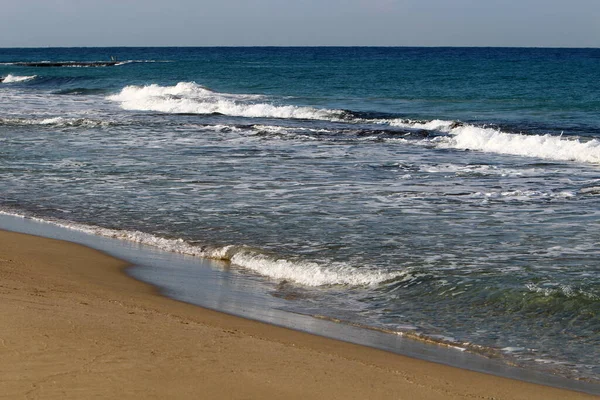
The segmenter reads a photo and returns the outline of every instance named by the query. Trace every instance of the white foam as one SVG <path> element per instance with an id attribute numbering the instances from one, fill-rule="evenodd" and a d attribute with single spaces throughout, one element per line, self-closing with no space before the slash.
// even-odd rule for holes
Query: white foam
<path id="1" fill-rule="evenodd" d="M 24 118 L 0 118 L 0 125 L 34 125 L 64 127 L 76 127 L 80 126 L 89 127 L 98 127 L 111 125 L 114 122 L 108 121 L 96 120 L 84 118 L 51 117 L 49 118 L 34 118 L 30 119 Z"/>
<path id="2" fill-rule="evenodd" d="M 476 192 L 471 196 L 476 198 L 480 197 L 485 198 L 512 198 L 524 200 L 543 198 L 571 198 L 576 196 L 576 193 L 567 191 L 555 192 L 548 192 L 533 190 L 514 190 L 510 191 L 503 191 L 481 192 Z"/>
<path id="3" fill-rule="evenodd" d="M 13 83 L 22 82 L 34 79 L 38 75 L 28 76 L 15 76 L 11 74 L 9 74 L 1 81 L 4 83 Z"/>
<path id="4" fill-rule="evenodd" d="M 593 163 L 600 163 L 600 143 L 596 139 L 585 142 L 564 138 L 560 136 L 542 135 L 528 135 L 507 133 L 494 129 L 466 125 L 450 129 L 450 137 L 437 138 L 439 147 L 476 150 L 501 154 L 505 154 L 539 158 L 551 160 L 584 162 Z"/>
<path id="5" fill-rule="evenodd" d="M 600 142 L 596 140 L 585 141 L 549 135 L 528 135 L 503 132 L 497 129 L 457 123 L 457 121 L 444 120 L 419 121 L 403 119 L 347 119 L 347 113 L 341 110 L 322 109 L 289 105 L 277 105 L 266 102 L 263 96 L 253 95 L 220 93 L 212 91 L 193 82 L 181 82 L 174 86 L 161 86 L 154 84 L 146 86 L 128 86 L 122 89 L 120 93 L 108 97 L 109 100 L 119 102 L 122 108 L 127 110 L 154 111 L 169 113 L 211 114 L 216 113 L 232 116 L 258 118 L 311 119 L 353 123 L 384 124 L 405 129 L 419 131 L 423 130 L 442 133 L 433 139 L 427 138 L 416 143 L 442 148 L 465 149 L 493 153 L 539 158 L 550 160 L 600 163 Z M 264 127 L 269 131 L 274 129 L 270 127 Z M 277 127 L 280 132 L 286 128 Z"/>
<path id="6" fill-rule="evenodd" d="M 63 124 L 66 120 L 62 117 L 55 117 L 51 118 L 48 118 L 40 120 L 25 120 L 30 124 L 49 125 Z"/>
<path id="7" fill-rule="evenodd" d="M 115 64 L 115 66 L 117 66 L 126 65 L 132 63 L 171 63 L 174 61 L 166 60 L 123 60 L 125 61 L 120 61 Z"/>
<path id="8" fill-rule="evenodd" d="M 600 142 L 596 139 L 585 141 L 546 134 L 547 135 L 531 135 L 508 133 L 497 129 L 466 124 L 459 124 L 455 121 L 441 120 L 433 120 L 428 122 L 405 120 L 388 120 L 389 125 L 414 130 L 425 130 L 447 134 L 442 136 L 438 136 L 433 139 L 425 139 L 419 143 L 430 145 L 434 145 L 440 148 L 449 148 L 465 150 L 474 150 L 491 153 L 529 157 L 560 161 L 572 161 L 588 163 L 600 163 Z M 385 123 L 386 120 L 378 120 L 377 123 Z"/>
<path id="9" fill-rule="evenodd" d="M 600 163 L 600 142 L 596 140 L 583 141 L 579 139 L 569 139 L 561 136 L 543 135 L 531 135 L 508 133 L 497 129 L 464 124 L 460 124 L 456 121 L 443 120 L 417 121 L 401 119 L 393 120 L 375 120 L 374 123 L 383 124 L 387 123 L 391 126 L 412 130 L 423 130 L 442 133 L 446 135 L 420 141 L 421 144 L 434 145 L 440 148 L 451 148 L 465 150 L 474 150 L 491 153 L 513 155 L 560 161 L 572 161 L 590 163 Z"/>
<path id="10" fill-rule="evenodd" d="M 323 129 L 314 129 L 303 127 L 287 127 L 283 126 L 263 125 L 257 124 L 252 126 L 252 128 L 259 131 L 264 132 L 275 134 L 285 134 L 306 133 L 304 132 L 311 133 L 331 133 L 331 130 Z"/>
<path id="11" fill-rule="evenodd" d="M 528 170 L 518 169 L 500 168 L 496 166 L 488 165 L 474 164 L 463 165 L 465 164 L 434 164 L 432 165 L 423 165 L 419 166 L 419 171 L 430 173 L 447 173 L 454 174 L 458 176 L 470 175 L 491 176 L 500 176 L 505 177 L 509 176 L 513 177 L 531 175 L 539 175 L 540 172 L 534 168 L 526 169 Z"/>
<path id="12" fill-rule="evenodd" d="M 277 280 L 288 280 L 308 286 L 341 285 L 359 286 L 364 285 L 375 285 L 401 276 L 400 272 L 391 272 L 378 270 L 360 269 L 341 263 L 331 263 L 327 265 L 323 265 L 313 262 L 291 261 L 284 259 L 276 259 L 263 254 L 240 251 L 231 256 L 231 262 L 235 264 Z"/>
<path id="13" fill-rule="evenodd" d="M 357 268 L 341 263 L 327 263 L 321 264 L 313 262 L 287 260 L 266 255 L 245 246 L 229 245 L 221 247 L 213 247 L 193 245 L 188 243 L 182 239 L 168 239 L 142 232 L 110 229 L 101 227 L 70 222 L 54 220 L 50 221 L 33 217 L 27 217 L 21 214 L 0 210 L 0 214 L 32 219 L 37 222 L 48 223 L 64 228 L 98 236 L 113 238 L 152 246 L 170 252 L 212 259 L 229 261 L 234 265 L 253 271 L 259 274 L 273 279 L 289 281 L 308 286 L 340 285 L 359 286 L 376 285 L 385 281 L 402 277 L 411 278 L 406 272 L 398 271 L 393 272 L 366 268 Z"/>
<path id="14" fill-rule="evenodd" d="M 524 347 L 512 347 L 508 346 L 510 347 L 505 347 L 500 350 L 506 353 L 515 353 L 522 352 L 526 350 Z"/>
<path id="15" fill-rule="evenodd" d="M 387 123 L 391 126 L 417 130 L 424 130 L 445 132 L 449 132 L 456 123 L 455 121 L 443 120 L 421 121 L 417 121 L 402 119 L 395 119 L 391 120 L 379 120 L 376 122 L 383 123 Z"/>
<path id="16" fill-rule="evenodd" d="M 109 100 L 119 102 L 122 108 L 127 110 L 154 111 L 169 113 L 211 114 L 216 113 L 233 116 L 257 118 L 257 117 L 268 118 L 317 119 L 326 120 L 340 118 L 344 113 L 339 110 L 331 110 L 308 107 L 301 107 L 289 105 L 275 105 L 265 102 L 258 102 L 264 97 L 255 95 L 218 93 L 205 88 L 193 82 L 181 82 L 174 86 L 161 86 L 154 84 L 146 86 L 128 86 L 122 89 L 120 93 L 108 97 Z"/>

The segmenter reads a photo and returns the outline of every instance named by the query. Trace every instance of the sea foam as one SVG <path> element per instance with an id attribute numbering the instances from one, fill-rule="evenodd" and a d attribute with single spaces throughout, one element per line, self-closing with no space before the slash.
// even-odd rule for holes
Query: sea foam
<path id="1" fill-rule="evenodd" d="M 494 129 L 465 125 L 450 129 L 451 138 L 439 138 L 439 147 L 476 150 L 500 154 L 504 154 L 539 158 L 551 160 L 584 162 L 589 163 L 600 163 L 600 142 L 594 139 L 584 142 L 574 139 L 568 139 L 560 136 L 542 135 L 531 135 L 507 133 Z"/>
<path id="2" fill-rule="evenodd" d="M 34 79 L 38 76 L 37 75 L 29 76 L 17 76 L 10 74 L 9 74 L 1 81 L 4 83 L 15 83 L 27 81 Z"/>
<path id="3" fill-rule="evenodd" d="M 561 136 L 545 135 L 535 135 L 511 133 L 504 132 L 498 129 L 459 123 L 455 121 L 438 120 L 426 121 L 390 120 L 389 125 L 411 130 L 430 131 L 439 133 L 435 137 L 422 140 L 421 144 L 434 145 L 439 148 L 449 148 L 463 150 L 473 150 L 490 153 L 528 157 L 559 161 L 571 161 L 587 163 L 600 163 L 600 142 L 596 139 L 585 141 L 575 138 L 566 138 Z M 380 119 L 377 123 L 384 123 Z"/>
<path id="4" fill-rule="evenodd" d="M 60 220 L 47 220 L 7 211 L 0 210 L 0 214 L 30 219 L 42 223 L 49 223 L 59 227 L 77 231 L 92 235 L 112 238 L 151 246 L 169 252 L 217 260 L 229 261 L 233 265 L 252 271 L 260 275 L 276 280 L 293 282 L 302 285 L 314 287 L 332 285 L 361 286 L 374 286 L 390 280 L 411 278 L 407 271 L 390 271 L 365 267 L 358 268 L 342 263 L 320 263 L 305 261 L 290 260 L 263 253 L 256 249 L 241 245 L 230 245 L 219 247 L 204 246 L 191 244 L 182 239 L 169 239 L 138 231 L 112 229 Z"/>
<path id="5" fill-rule="evenodd" d="M 49 126 L 62 128 L 67 127 L 83 127 L 88 128 L 112 126 L 115 122 L 104 120 L 99 120 L 84 118 L 70 118 L 60 117 L 38 118 L 0 118 L 0 125 L 26 126 L 28 125 Z"/>
<path id="6" fill-rule="evenodd" d="M 341 110 L 272 104 L 262 95 L 219 93 L 192 82 L 181 82 L 174 86 L 162 86 L 155 84 L 144 86 L 127 86 L 117 94 L 108 97 L 108 99 L 120 103 L 122 108 L 128 110 L 151 111 L 179 114 L 221 114 L 230 116 L 256 118 L 306 119 L 341 122 L 352 124 L 387 125 L 391 127 L 412 131 L 427 131 L 435 133 L 434 137 L 425 138 L 417 143 L 443 148 L 460 149 L 561 161 L 572 161 L 588 163 L 600 163 L 600 142 L 596 140 L 567 139 L 561 136 L 507 133 L 497 129 L 466 124 L 450 120 L 441 120 L 421 121 L 405 119 L 367 119 L 350 117 L 347 111 Z M 403 139 L 401 143 L 410 143 Z"/>
<path id="7" fill-rule="evenodd" d="M 327 265 L 322 265 L 314 262 L 300 261 L 293 261 L 281 259 L 258 253 L 239 251 L 232 255 L 230 260 L 232 263 L 277 280 L 288 280 L 308 286 L 341 285 L 358 286 L 368 286 L 399 278 L 402 274 L 398 272 L 393 272 L 377 270 L 360 269 L 340 263 L 331 263 Z"/>
<path id="8" fill-rule="evenodd" d="M 120 103 L 122 108 L 127 110 L 154 111 L 169 113 L 188 114 L 212 114 L 217 113 L 231 116 L 259 118 L 316 119 L 333 119 L 342 117 L 344 111 L 338 110 L 330 110 L 288 105 L 276 105 L 263 101 L 263 96 L 239 94 L 218 93 L 203 87 L 193 82 L 181 82 L 174 86 L 161 86 L 154 84 L 146 86 L 127 86 L 119 93 L 107 98 Z"/>

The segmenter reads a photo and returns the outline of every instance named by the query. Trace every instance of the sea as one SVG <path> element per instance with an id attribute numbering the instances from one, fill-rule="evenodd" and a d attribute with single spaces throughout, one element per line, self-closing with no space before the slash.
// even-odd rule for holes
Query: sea
<path id="1" fill-rule="evenodd" d="M 0 48 L 0 212 L 188 256 L 198 260 L 217 260 L 224 272 L 259 282 L 291 312 L 474 353 L 520 367 L 581 381 L 600 382 L 600 49 L 344 47 L 128 48 Z"/>

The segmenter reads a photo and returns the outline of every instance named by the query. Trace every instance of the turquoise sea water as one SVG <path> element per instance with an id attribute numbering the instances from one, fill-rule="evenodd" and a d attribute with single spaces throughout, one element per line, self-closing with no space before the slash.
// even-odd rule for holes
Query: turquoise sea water
<path id="1" fill-rule="evenodd" d="M 32 216 L 78 229 L 154 245 L 163 249 L 227 261 L 238 273 L 273 283 L 273 295 L 289 299 L 289 310 L 427 338 L 525 366 L 580 379 L 597 380 L 600 369 L 600 267 L 598 263 L 600 171 L 600 49 L 399 48 L 96 48 L 92 49 L 0 49 L 0 183 L 0 209 L 8 213 Z M 112 55 L 120 62 L 112 67 L 27 67 L 19 62 L 60 61 L 108 61 Z"/>

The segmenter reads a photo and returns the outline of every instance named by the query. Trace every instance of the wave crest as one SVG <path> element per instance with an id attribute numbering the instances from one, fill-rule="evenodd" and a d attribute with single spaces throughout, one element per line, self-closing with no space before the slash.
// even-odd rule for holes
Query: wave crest
<path id="1" fill-rule="evenodd" d="M 192 82 L 181 82 L 173 86 L 162 86 L 155 84 L 144 86 L 126 86 L 117 94 L 108 97 L 108 99 L 120 103 L 121 107 L 127 110 L 150 111 L 178 114 L 220 114 L 237 117 L 260 118 L 303 119 L 339 122 L 356 125 L 385 125 L 403 130 L 417 133 L 418 143 L 430 146 L 463 150 L 473 150 L 491 153 L 529 157 L 560 161 L 570 161 L 590 163 L 600 163 L 600 142 L 596 140 L 573 139 L 550 135 L 533 135 L 509 133 L 493 128 L 468 124 L 450 120 L 437 120 L 424 121 L 396 118 L 363 118 L 358 114 L 345 110 L 323 109 L 290 105 L 276 105 L 266 101 L 264 96 L 258 95 L 219 93 Z M 389 140 L 405 142 L 404 138 L 392 138 Z"/>
<path id="2" fill-rule="evenodd" d="M 26 76 L 17 76 L 10 74 L 1 79 L 0 78 L 0 82 L 7 83 L 14 83 L 23 82 L 35 79 L 38 75 Z"/>
<path id="3" fill-rule="evenodd" d="M 307 286 L 313 287 L 334 285 L 359 286 L 373 286 L 388 281 L 400 278 L 406 278 L 408 272 L 377 270 L 364 267 L 358 268 L 341 263 L 320 263 L 305 261 L 289 260 L 265 254 L 256 249 L 241 245 L 230 245 L 219 247 L 204 246 L 191 244 L 182 239 L 169 239 L 138 231 L 118 230 L 65 221 L 53 220 L 46 220 L 34 217 L 26 217 L 39 222 L 50 223 L 60 227 L 93 235 L 107 237 L 152 246 L 164 251 L 218 260 L 228 261 L 235 265 L 272 279 L 288 281 Z M 0 214 L 26 218 L 22 214 L 0 210 Z"/>
<path id="4" fill-rule="evenodd" d="M 256 95 L 220 93 L 212 91 L 193 82 L 181 82 L 174 86 L 162 86 L 155 84 L 144 86 L 128 86 L 122 89 L 120 93 L 108 97 L 109 100 L 119 102 L 122 108 L 127 110 L 152 111 L 179 114 L 222 114 L 231 116 L 257 118 L 318 119 L 322 120 L 341 119 L 345 113 L 340 110 L 332 110 L 286 105 L 276 105 L 261 101 L 263 96 Z"/>
<path id="5" fill-rule="evenodd" d="M 564 138 L 560 136 L 512 134 L 493 129 L 465 125 L 453 129 L 449 132 L 453 137 L 440 141 L 440 147 L 446 147 L 484 151 L 493 153 L 514 155 L 564 161 L 574 161 L 592 163 L 600 163 L 600 142 L 594 139 L 586 142 Z"/>
<path id="6" fill-rule="evenodd" d="M 273 257 L 255 252 L 241 250 L 231 255 L 230 262 L 276 280 L 287 280 L 307 286 L 345 285 L 352 286 L 373 286 L 400 277 L 402 273 L 377 270 L 360 269 L 340 263 L 333 263 L 326 265 L 321 265 L 315 262 L 301 261 L 292 261 Z"/>
<path id="7" fill-rule="evenodd" d="M 447 148 L 463 150 L 473 150 L 498 154 L 521 156 L 559 161 L 571 161 L 587 163 L 600 163 L 600 141 L 594 139 L 587 141 L 550 135 L 530 135 L 504 132 L 498 129 L 484 127 L 461 123 L 456 121 L 437 120 L 427 121 L 416 121 L 396 119 L 397 120 L 380 121 L 376 123 L 388 123 L 392 126 L 413 130 L 436 132 L 433 138 L 423 139 L 422 144 L 432 144 L 439 148 Z"/>

